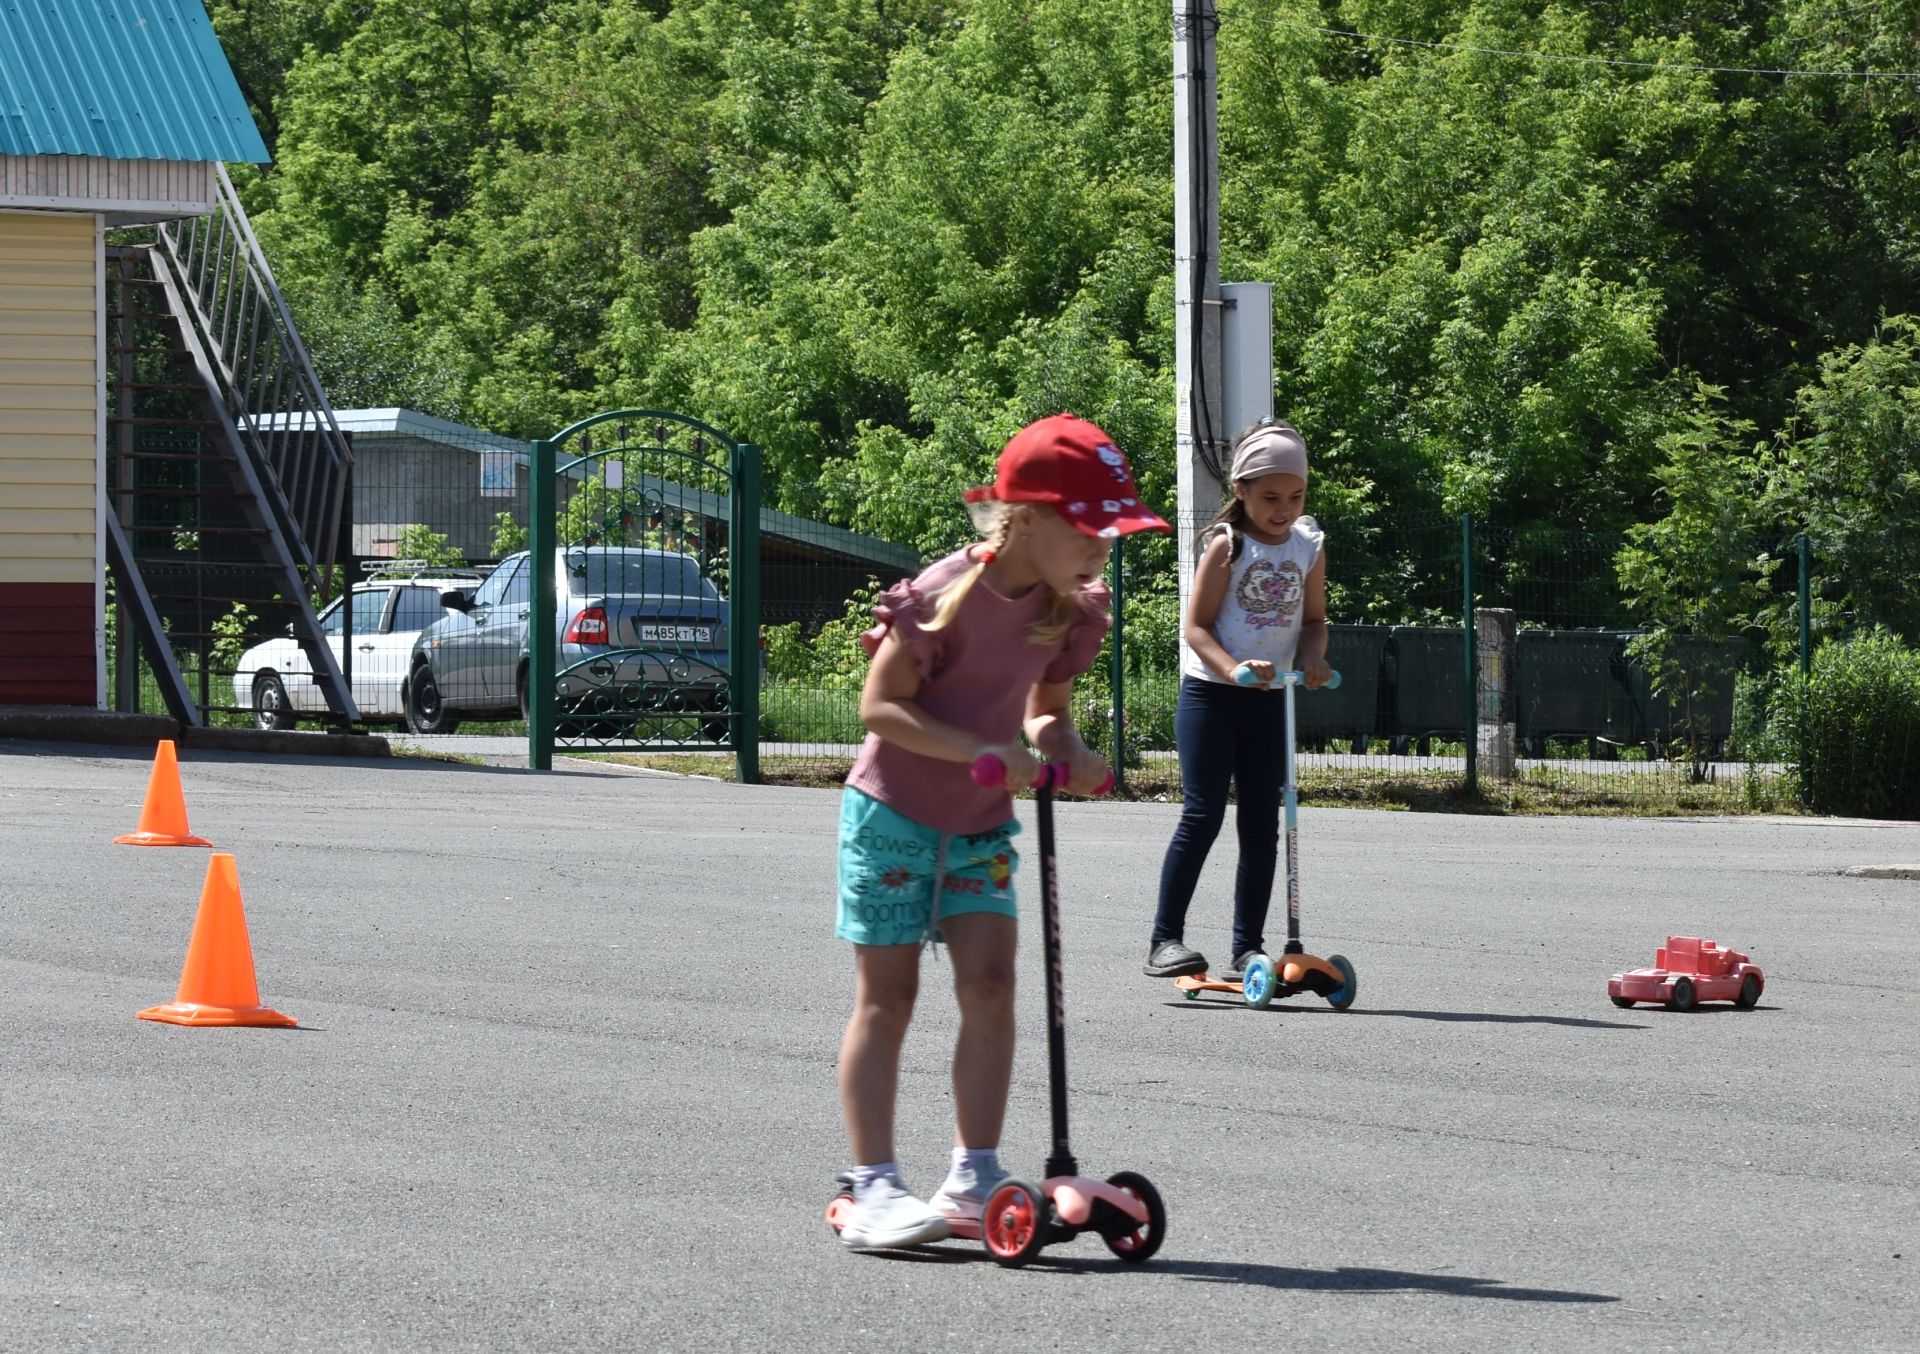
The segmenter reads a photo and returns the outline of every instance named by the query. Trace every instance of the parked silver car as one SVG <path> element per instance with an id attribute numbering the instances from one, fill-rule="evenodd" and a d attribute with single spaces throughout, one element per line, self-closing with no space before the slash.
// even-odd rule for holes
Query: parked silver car
<path id="1" fill-rule="evenodd" d="M 692 556 L 657 549 L 591 546 L 556 551 L 556 698 L 563 733 L 589 732 L 602 738 L 622 733 L 640 716 L 671 712 L 707 713 L 701 733 L 716 738 L 724 735 L 729 701 L 728 605 Z M 530 702 L 529 651 L 532 561 L 525 552 L 504 559 L 469 599 L 452 593 L 445 599 L 450 614 L 421 634 L 414 647 L 407 690 L 407 723 L 415 733 L 451 733 L 464 718 L 525 719 Z"/>

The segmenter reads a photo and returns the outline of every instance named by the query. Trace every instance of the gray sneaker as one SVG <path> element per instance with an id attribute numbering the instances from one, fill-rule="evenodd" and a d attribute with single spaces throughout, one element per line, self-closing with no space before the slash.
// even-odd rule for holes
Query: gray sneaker
<path id="1" fill-rule="evenodd" d="M 1191 974 L 1200 974 L 1206 972 L 1207 962 L 1204 956 L 1188 947 L 1180 939 L 1169 939 L 1152 946 L 1144 969 L 1145 975 L 1153 977 L 1176 977 Z"/>
<path id="2" fill-rule="evenodd" d="M 1216 976 L 1225 982 L 1241 982 L 1247 965 L 1255 956 L 1264 956 L 1264 951 L 1255 949 L 1242 952 L 1234 959 L 1229 967 L 1220 971 Z"/>

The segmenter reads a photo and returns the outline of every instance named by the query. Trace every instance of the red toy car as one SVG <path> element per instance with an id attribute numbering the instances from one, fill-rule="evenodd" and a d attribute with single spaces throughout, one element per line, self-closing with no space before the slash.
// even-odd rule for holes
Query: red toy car
<path id="1" fill-rule="evenodd" d="M 1747 1010 L 1756 1005 L 1764 988 L 1764 974 L 1744 953 L 1719 948 L 1714 941 L 1684 936 L 1671 936 L 1656 952 L 1655 966 L 1615 975 L 1608 983 L 1608 994 L 1614 1005 L 1627 1009 L 1637 1002 L 1660 1003 L 1675 1011 L 1689 1011 L 1702 1001 L 1730 1001 Z"/>

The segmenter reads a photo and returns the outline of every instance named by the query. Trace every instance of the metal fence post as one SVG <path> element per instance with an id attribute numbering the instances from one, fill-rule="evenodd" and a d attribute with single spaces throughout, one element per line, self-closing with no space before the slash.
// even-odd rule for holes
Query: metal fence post
<path id="1" fill-rule="evenodd" d="M 1470 511 L 1461 517 L 1462 539 L 1463 614 L 1462 629 L 1465 669 L 1465 724 L 1464 728 L 1465 786 L 1469 794 L 1478 793 L 1478 732 L 1477 709 L 1478 674 L 1477 629 L 1473 572 L 1473 520 Z"/>
<path id="2" fill-rule="evenodd" d="M 554 671 L 557 616 L 554 565 L 557 532 L 554 505 L 555 453 L 553 443 L 540 439 L 529 444 L 529 541 L 531 580 L 531 614 L 529 620 L 529 672 L 528 769 L 550 772 L 553 761 L 555 713 Z"/>
<path id="3" fill-rule="evenodd" d="M 760 500 L 761 448 L 751 443 L 737 443 L 732 456 L 731 518 L 729 524 L 730 649 L 734 712 L 734 735 L 737 775 L 740 783 L 757 783 L 760 779 L 759 677 L 760 585 Z"/>
<path id="4" fill-rule="evenodd" d="M 1124 680 L 1124 618 L 1123 599 L 1124 579 L 1123 556 L 1124 538 L 1115 541 L 1112 553 L 1111 613 L 1113 617 L 1111 651 L 1111 707 L 1110 712 L 1113 788 L 1115 792 L 1124 791 L 1126 758 Z"/>

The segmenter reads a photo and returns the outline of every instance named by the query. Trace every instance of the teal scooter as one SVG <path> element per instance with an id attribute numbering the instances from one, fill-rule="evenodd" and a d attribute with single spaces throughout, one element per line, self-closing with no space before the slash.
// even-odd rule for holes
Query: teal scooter
<path id="1" fill-rule="evenodd" d="M 1336 1011 L 1350 1008 L 1358 993 L 1356 969 L 1344 955 L 1335 954 L 1323 958 L 1306 952 L 1300 938 L 1300 898 L 1298 856 L 1298 805 L 1295 758 L 1295 689 L 1304 686 L 1305 673 L 1290 670 L 1275 677 L 1284 690 L 1286 733 L 1284 805 L 1288 939 L 1279 959 L 1259 954 L 1247 963 L 1241 981 L 1231 982 L 1204 974 L 1178 976 L 1174 982 L 1189 1000 L 1197 1000 L 1202 992 L 1239 993 L 1250 1008 L 1265 1009 L 1276 999 L 1306 992 L 1323 997 Z M 1242 685 L 1253 685 L 1259 680 L 1249 665 L 1243 664 L 1235 670 L 1235 680 Z M 1340 685 L 1340 673 L 1334 672 L 1326 687 L 1333 690 Z"/>

